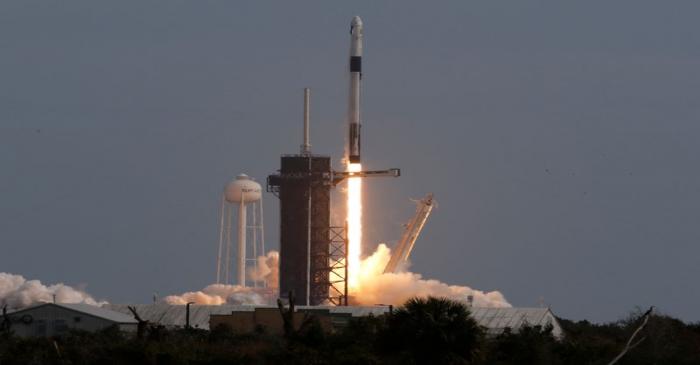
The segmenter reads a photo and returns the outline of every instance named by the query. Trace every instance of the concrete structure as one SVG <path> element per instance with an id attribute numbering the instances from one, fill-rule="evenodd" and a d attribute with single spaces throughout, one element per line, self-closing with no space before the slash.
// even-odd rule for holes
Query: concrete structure
<path id="1" fill-rule="evenodd" d="M 86 304 L 63 304 L 45 303 L 8 313 L 11 323 L 11 329 L 15 335 L 22 337 L 45 337 L 61 335 L 66 333 L 70 330 L 81 330 L 95 332 L 116 325 L 120 330 L 127 332 L 135 332 L 137 328 L 137 322 L 132 316 L 99 307 Z"/>

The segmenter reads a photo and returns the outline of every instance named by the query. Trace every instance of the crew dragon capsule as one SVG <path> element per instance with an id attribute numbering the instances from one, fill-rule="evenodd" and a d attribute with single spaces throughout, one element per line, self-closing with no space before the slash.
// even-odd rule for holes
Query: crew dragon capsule
<path id="1" fill-rule="evenodd" d="M 361 89 L 362 67 L 363 29 L 363 24 L 359 16 L 354 16 L 351 22 L 350 35 L 351 33 L 351 42 L 349 63 L 350 79 L 349 97 L 348 118 L 349 127 L 348 150 L 348 159 L 350 163 L 360 163 L 361 159 L 360 146 L 360 105 Z"/>

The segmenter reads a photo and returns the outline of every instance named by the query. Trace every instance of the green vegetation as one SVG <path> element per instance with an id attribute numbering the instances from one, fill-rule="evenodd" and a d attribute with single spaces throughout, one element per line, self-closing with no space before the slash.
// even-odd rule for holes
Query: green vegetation
<path id="1" fill-rule="evenodd" d="M 20 364 L 350 364 L 607 364 L 618 355 L 631 335 L 640 323 L 641 313 L 635 311 L 628 319 L 608 324 L 597 324 L 560 320 L 567 337 L 559 342 L 552 335 L 552 328 L 528 327 L 516 332 L 508 332 L 489 339 L 469 316 L 468 308 L 461 303 L 441 298 L 413 298 L 389 315 L 354 319 L 345 329 L 330 334 L 324 333 L 317 321 L 310 319 L 306 325 L 283 336 L 270 335 L 262 328 L 251 334 L 237 333 L 229 328 L 219 327 L 211 331 L 195 330 L 167 330 L 161 327 L 151 327 L 141 337 L 126 335 L 113 328 L 97 333 L 74 332 L 57 338 L 21 339 L 6 331 L 0 332 L 0 365 Z M 668 316 L 652 315 L 638 338 L 643 339 L 620 360 L 617 364 L 700 364 L 700 324 L 687 324 Z"/>

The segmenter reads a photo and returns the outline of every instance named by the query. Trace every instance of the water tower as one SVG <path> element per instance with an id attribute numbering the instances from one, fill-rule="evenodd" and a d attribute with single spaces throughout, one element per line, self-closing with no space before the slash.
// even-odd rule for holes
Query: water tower
<path id="1" fill-rule="evenodd" d="M 246 286 L 246 264 L 248 260 L 252 260 L 257 270 L 257 259 L 258 253 L 264 254 L 264 243 L 263 210 L 261 185 L 254 181 L 247 174 L 241 174 L 225 186 L 221 201 L 220 236 L 217 261 L 217 283 L 230 284 L 232 279 L 230 274 L 232 253 L 232 241 L 231 237 L 233 208 L 238 206 L 238 222 L 237 229 L 238 237 L 236 258 L 237 262 L 237 285 Z M 248 245 L 247 238 L 248 229 L 252 234 L 252 241 L 249 245 L 252 249 L 252 257 L 248 258 L 246 254 Z M 249 206 L 252 211 L 252 224 L 248 224 L 247 213 Z M 257 287 L 257 280 L 253 285 Z"/>

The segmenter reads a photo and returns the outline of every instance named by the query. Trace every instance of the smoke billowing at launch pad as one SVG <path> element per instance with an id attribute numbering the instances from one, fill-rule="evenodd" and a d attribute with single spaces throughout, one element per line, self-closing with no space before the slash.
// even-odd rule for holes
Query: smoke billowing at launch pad
<path id="1" fill-rule="evenodd" d="M 372 189 L 371 177 L 398 178 L 401 174 L 398 168 L 371 171 L 363 170 L 361 162 L 369 157 L 361 155 L 361 92 L 363 57 L 363 24 L 359 16 L 351 20 L 350 35 L 348 106 L 345 121 L 346 126 L 345 151 L 340 168 L 334 169 L 332 156 L 312 153 L 310 139 L 310 89 L 304 89 L 302 142 L 298 154 L 281 154 L 279 169 L 267 177 L 264 188 L 251 177 L 241 174 L 226 185 L 221 197 L 219 238 L 214 282 L 199 290 L 153 299 L 173 305 L 195 304 L 210 305 L 234 304 L 249 305 L 273 305 L 279 297 L 286 302 L 292 292 L 297 304 L 310 306 L 399 305 L 414 296 L 438 296 L 463 301 L 478 307 L 511 307 L 499 291 L 484 292 L 466 286 L 446 284 L 409 271 L 411 252 L 435 205 L 431 192 L 417 202 L 417 209 L 394 248 L 377 242 L 373 252 L 362 252 L 362 247 L 372 247 L 363 238 L 362 201 L 363 189 Z M 17 275 L 0 273 L 0 305 L 7 305 L 11 308 L 22 308 L 38 302 L 58 301 L 68 303 L 104 304 L 83 291 L 61 284 L 45 286 L 36 280 L 27 280 Z M 263 198 L 274 195 L 279 201 L 279 251 L 265 249 Z M 341 185 L 344 203 L 333 202 L 332 192 Z M 440 242 L 429 242 L 431 246 L 439 248 Z M 341 221 L 332 221 L 335 216 L 342 217 Z"/>
<path id="2" fill-rule="evenodd" d="M 251 245 L 245 242 L 245 223 L 239 223 L 238 262 L 238 285 L 230 285 L 229 277 L 222 283 L 220 274 L 221 262 L 230 262 L 231 249 L 221 247 L 232 247 L 229 237 L 231 224 L 226 224 L 222 207 L 221 236 L 217 266 L 217 284 L 208 286 L 200 291 L 164 298 L 168 303 L 179 304 L 191 302 L 203 304 L 273 304 L 277 298 L 287 299 L 292 292 L 299 305 L 375 305 L 379 303 L 397 305 L 414 296 L 439 296 L 468 302 L 472 305 L 486 307 L 507 307 L 511 306 L 499 291 L 484 292 L 464 286 L 446 284 L 436 280 L 426 279 L 419 274 L 408 271 L 410 254 L 435 204 L 431 193 L 418 201 L 415 215 L 408 223 L 398 243 L 391 249 L 385 244 L 378 244 L 374 252 L 362 253 L 361 248 L 367 246 L 362 238 L 362 189 L 371 189 L 371 182 L 362 183 L 370 177 L 400 177 L 400 170 L 396 168 L 376 171 L 362 170 L 361 137 L 361 102 L 364 28 L 360 17 L 353 17 L 350 28 L 350 48 L 347 71 L 349 76 L 345 147 L 342 168 L 334 169 L 332 156 L 312 153 L 310 139 L 310 89 L 304 89 L 302 144 L 298 153 L 281 155 L 278 173 L 268 175 L 265 190 L 279 199 L 280 233 L 279 250 L 260 258 L 246 256 L 246 247 L 251 246 L 254 252 L 259 245 L 256 241 Z M 226 188 L 225 200 L 239 205 L 239 216 L 245 217 L 245 201 L 260 201 L 260 186 L 238 194 L 236 199 L 229 199 L 231 189 Z M 331 199 L 333 189 L 343 184 L 344 204 L 334 204 Z M 252 281 L 253 288 L 246 286 L 246 279 L 240 275 L 247 272 Z M 332 221 L 332 216 L 344 217 L 343 221 Z M 241 266 L 251 262 L 255 265 L 247 269 Z M 221 256 L 221 251 L 227 251 L 226 258 Z M 338 212 L 341 206 L 346 210 L 342 213 Z M 267 277 L 260 270 L 272 274 Z"/>

